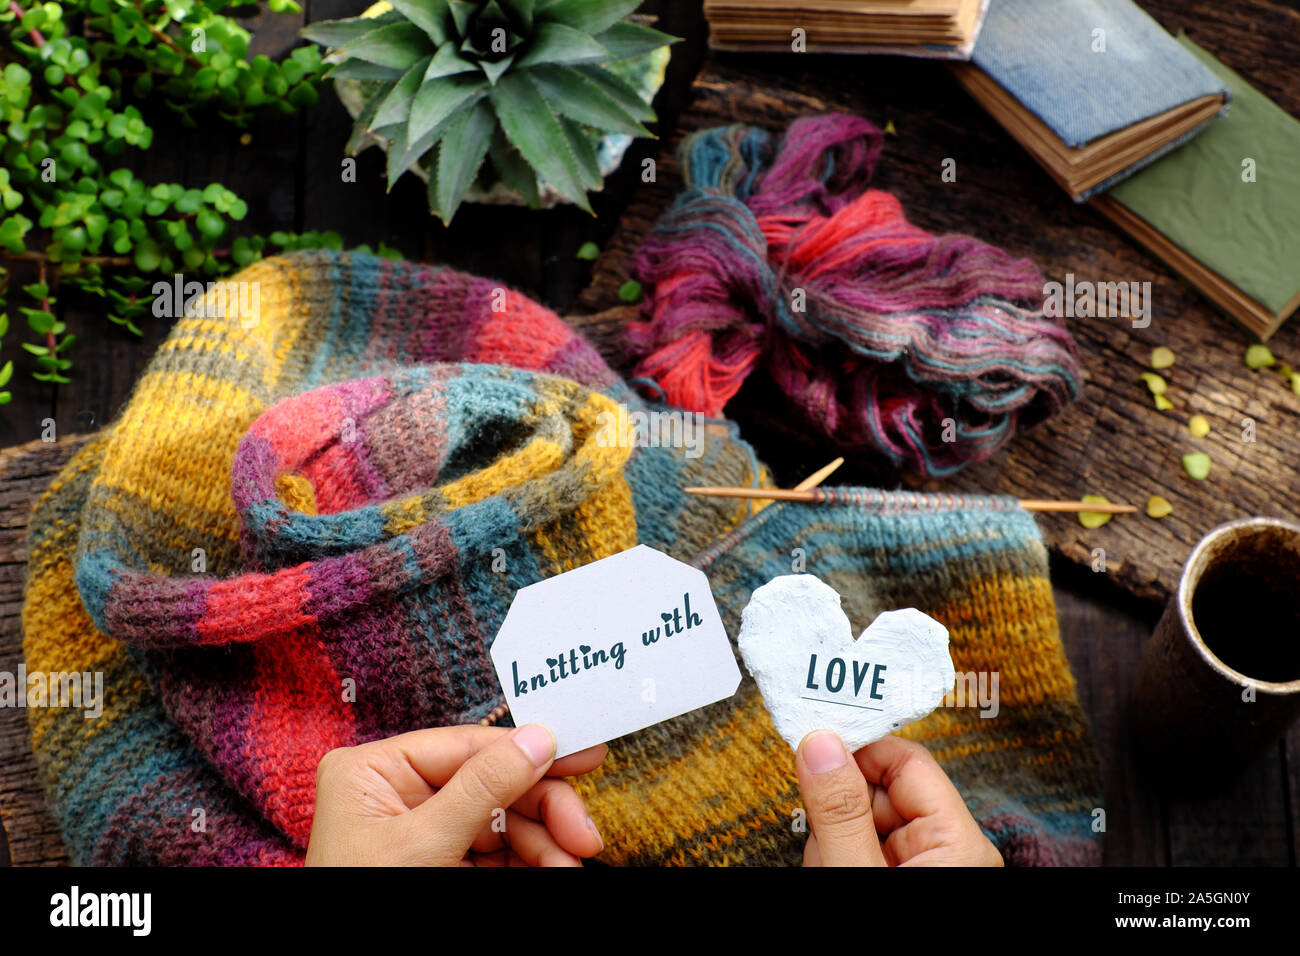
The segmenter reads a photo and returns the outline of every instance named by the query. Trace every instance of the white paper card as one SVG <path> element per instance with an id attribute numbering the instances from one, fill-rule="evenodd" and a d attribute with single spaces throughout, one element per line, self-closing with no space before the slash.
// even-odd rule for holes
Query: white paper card
<path id="1" fill-rule="evenodd" d="M 704 573 L 651 548 L 641 545 L 518 590 L 490 652 L 516 726 L 536 722 L 549 727 L 557 740 L 557 759 L 734 695 L 742 677 Z"/>
<path id="2" fill-rule="evenodd" d="M 955 680 L 947 629 L 915 607 L 881 613 L 856 641 L 837 592 L 812 574 L 780 576 L 754 591 L 743 613 L 738 644 L 746 666 L 755 679 L 777 732 L 796 750 L 804 736 L 815 729 L 836 731 L 851 753 L 930 713 L 953 687 Z"/>

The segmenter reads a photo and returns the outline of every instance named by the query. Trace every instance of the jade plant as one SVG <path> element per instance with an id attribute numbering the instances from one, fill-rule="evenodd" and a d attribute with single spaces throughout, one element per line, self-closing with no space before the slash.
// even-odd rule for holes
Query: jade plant
<path id="1" fill-rule="evenodd" d="M 418 163 L 427 174 L 429 207 L 448 223 L 473 184 L 485 189 L 499 181 L 533 207 L 539 206 L 542 182 L 588 212 L 587 192 L 602 185 L 596 145 L 604 134 L 651 135 L 643 124 L 655 118 L 646 98 L 617 71 L 620 63 L 665 47 L 676 39 L 631 19 L 639 0 L 390 0 L 355 18 L 313 23 L 302 33 L 330 49 L 328 78 L 361 83 L 365 99 L 346 150 L 355 155 L 370 134 L 386 144 L 388 186 Z"/>
<path id="2" fill-rule="evenodd" d="M 237 127 L 261 108 L 290 112 L 315 102 L 322 65 L 316 46 L 298 48 L 278 64 L 263 56 L 247 57 L 250 34 L 226 14 L 226 0 L 0 0 L 0 33 L 6 34 L 0 62 L 0 338 L 7 338 L 11 325 L 25 327 L 24 349 L 35 356 L 34 378 L 52 384 L 68 383 L 73 339 L 56 310 L 59 288 L 71 288 L 97 298 L 109 320 L 137 335 L 150 307 L 153 281 L 180 271 L 206 277 L 222 275 L 260 258 L 264 249 L 339 244 L 337 235 L 321 234 L 230 237 L 234 224 L 246 216 L 246 202 L 219 182 L 196 186 L 144 180 L 130 168 L 153 143 L 153 131 L 136 103 L 152 97 L 177 111 L 186 125 L 193 125 L 198 108 L 210 107 Z M 11 401 L 13 360 L 0 355 L 0 405 Z M 271 12 L 297 12 L 294 0 L 268 0 Z"/>

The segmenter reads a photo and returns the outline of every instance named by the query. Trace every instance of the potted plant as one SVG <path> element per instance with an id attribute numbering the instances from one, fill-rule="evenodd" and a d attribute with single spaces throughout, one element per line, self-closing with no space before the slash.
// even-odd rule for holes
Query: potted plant
<path id="1" fill-rule="evenodd" d="M 377 142 L 387 151 L 388 188 L 409 169 L 427 180 L 430 209 L 449 223 L 462 201 L 521 202 L 536 208 L 566 200 L 590 212 L 587 191 L 601 188 L 603 177 L 616 168 L 633 137 L 651 135 L 643 124 L 655 118 L 649 104 L 663 79 L 673 38 L 631 17 L 640 0 L 387 0 L 355 18 L 314 23 L 302 30 L 305 36 L 331 49 L 327 60 L 339 97 L 357 122 L 346 148 L 350 156 Z"/>

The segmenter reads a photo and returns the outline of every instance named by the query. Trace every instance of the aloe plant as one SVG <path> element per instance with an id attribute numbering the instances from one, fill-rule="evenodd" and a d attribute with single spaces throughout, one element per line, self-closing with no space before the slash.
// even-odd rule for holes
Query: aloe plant
<path id="1" fill-rule="evenodd" d="M 387 143 L 389 188 L 418 162 L 428 173 L 429 208 L 449 223 L 471 185 L 501 182 L 535 208 L 540 204 L 540 181 L 548 184 L 569 201 L 590 212 L 587 192 L 602 185 L 594 142 L 607 132 L 649 137 L 645 124 L 656 117 L 641 95 L 611 67 L 674 42 L 676 38 L 629 19 L 640 0 L 390 0 L 358 18 L 313 23 L 303 30 L 303 35 L 331 49 L 329 77 L 361 81 L 368 97 L 346 148 L 353 155 L 362 147 L 369 132 Z"/>

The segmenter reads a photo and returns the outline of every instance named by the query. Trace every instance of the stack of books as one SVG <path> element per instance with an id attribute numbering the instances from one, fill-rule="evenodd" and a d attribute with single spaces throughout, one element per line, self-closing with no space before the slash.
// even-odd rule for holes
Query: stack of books
<path id="1" fill-rule="evenodd" d="M 938 58 L 969 59 L 990 0 L 705 0 L 704 9 L 710 28 L 710 46 L 718 50 L 857 53 L 883 53 Z"/>
<path id="2" fill-rule="evenodd" d="M 1085 201 L 1181 145 L 1227 109 L 1231 97 L 1226 84 L 1130 0 L 993 0 L 969 63 L 952 66 L 958 81 L 1076 201 Z"/>
<path id="3" fill-rule="evenodd" d="M 1189 39 L 1180 36 L 1179 43 L 1232 90 L 1233 105 L 1227 116 L 1175 151 L 1092 200 L 1092 204 L 1263 341 L 1268 339 L 1300 305 L 1300 123 Z"/>

